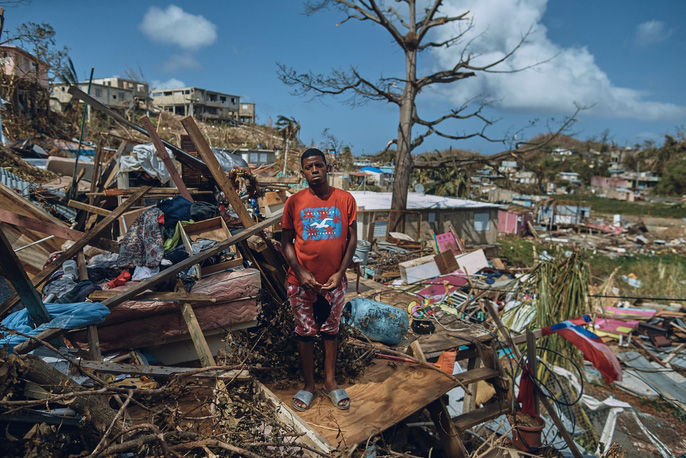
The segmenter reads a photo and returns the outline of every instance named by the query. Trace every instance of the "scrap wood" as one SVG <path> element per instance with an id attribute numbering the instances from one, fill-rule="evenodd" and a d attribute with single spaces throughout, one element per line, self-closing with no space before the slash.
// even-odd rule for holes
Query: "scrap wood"
<path id="1" fill-rule="evenodd" d="M 70 86 L 68 92 L 73 96 L 83 101 L 124 125 L 137 131 L 138 132 L 148 136 L 147 130 L 129 121 L 97 100 L 75 86 Z M 180 162 L 198 171 L 208 177 L 211 177 L 209 170 L 204 162 L 194 157 L 177 147 L 166 141 L 162 140 L 163 144 L 172 151 L 176 159 Z"/>
<path id="2" fill-rule="evenodd" d="M 149 118 L 146 116 L 140 117 L 140 122 L 147 131 L 153 142 L 159 156 L 162 160 L 169 173 L 172 180 L 176 184 L 180 194 L 187 200 L 193 204 L 194 201 L 186 187 L 176 167 L 167 153 L 166 148 Z"/>
<path id="3" fill-rule="evenodd" d="M 0 222 L 4 222 L 20 227 L 55 236 L 66 240 L 77 241 L 84 237 L 85 233 L 77 230 L 71 229 L 63 225 L 59 225 L 46 221 L 30 217 L 0 209 Z M 90 244 L 99 248 L 107 250 L 115 253 L 119 251 L 119 245 L 114 241 L 104 238 L 99 237 L 92 240 Z"/>
<path id="4" fill-rule="evenodd" d="M 243 369 L 238 369 L 234 366 L 224 366 L 220 365 L 197 368 L 131 364 L 126 364 L 101 361 L 77 360 L 72 362 L 77 368 L 93 370 L 99 373 L 126 374 L 139 376 L 160 377 L 164 378 L 173 377 L 183 377 L 188 376 L 204 378 L 217 378 L 244 381 L 250 381 L 252 378 L 247 370 Z"/>
<path id="5" fill-rule="evenodd" d="M 582 458 L 582 454 L 579 451 L 571 436 L 564 426 L 560 418 L 554 410 L 545 395 L 540 397 L 541 403 L 544 407 L 555 424 L 570 450 L 575 458 Z M 496 309 L 491 301 L 487 300 L 486 307 L 497 327 L 514 353 L 520 365 L 524 365 L 521 353 L 512 338 L 510 334 L 501 321 Z M 534 380 L 535 389 L 540 390 Z"/>
<path id="6" fill-rule="evenodd" d="M 143 292 L 133 298 L 137 301 L 163 301 L 176 302 L 180 301 L 201 302 L 216 302 L 215 298 L 207 294 L 191 293 L 182 296 L 175 292 L 153 291 Z M 89 294 L 88 298 L 97 302 L 114 297 L 122 293 L 118 290 L 96 290 Z"/>
<path id="7" fill-rule="evenodd" d="M 132 188 L 123 189 L 115 188 L 102 190 L 104 191 L 86 193 L 87 196 L 121 196 L 133 194 L 139 190 L 139 187 L 130 187 Z M 175 195 L 179 194 L 179 190 L 176 188 L 160 187 L 156 187 L 151 189 L 148 193 L 149 196 L 160 196 Z M 196 188 L 187 188 L 188 192 L 192 194 L 211 194 L 213 191 L 201 191 Z"/>
<path id="8" fill-rule="evenodd" d="M 60 268 L 63 262 L 72 258 L 93 239 L 108 228 L 120 215 L 126 211 L 151 188 L 145 187 L 128 199 L 118 207 L 108 216 L 101 220 L 98 224 L 52 262 L 41 272 L 32 279 L 33 285 L 38 286 L 48 280 L 54 272 Z M 19 301 L 19 297 L 15 294 L 7 300 L 4 304 L 0 305 L 0 316 L 2 316 Z"/>

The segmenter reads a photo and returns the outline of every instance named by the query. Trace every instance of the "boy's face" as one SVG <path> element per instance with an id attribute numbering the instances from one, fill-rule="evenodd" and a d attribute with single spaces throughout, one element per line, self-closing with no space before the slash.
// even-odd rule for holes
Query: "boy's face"
<path id="1" fill-rule="evenodd" d="M 327 182 L 327 166 L 322 157 L 320 156 L 311 156 L 304 159 L 303 161 L 301 174 L 305 177 L 309 186 L 319 186 L 322 184 Z"/>

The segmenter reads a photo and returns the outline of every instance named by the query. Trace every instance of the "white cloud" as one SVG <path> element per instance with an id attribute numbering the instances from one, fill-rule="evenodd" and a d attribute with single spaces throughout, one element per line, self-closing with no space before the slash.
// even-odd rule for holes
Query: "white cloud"
<path id="1" fill-rule="evenodd" d="M 202 67 L 200 63 L 190 54 L 184 53 L 186 54 L 174 54 L 170 56 L 166 62 L 162 66 L 163 70 L 170 72 L 174 72 L 179 70 L 198 69 Z"/>
<path id="2" fill-rule="evenodd" d="M 649 45 L 663 41 L 669 37 L 672 31 L 668 29 L 664 22 L 655 20 L 651 20 L 638 25 L 636 31 L 636 41 L 642 45 Z"/>
<path id="3" fill-rule="evenodd" d="M 500 71 L 510 71 L 535 66 L 522 72 L 486 74 L 482 72 L 449 87 L 449 97 L 459 106 L 476 96 L 492 101 L 495 108 L 506 111 L 531 112 L 543 111 L 559 114 L 571 114 L 577 105 L 594 107 L 584 113 L 590 115 L 651 120 L 683 119 L 686 109 L 673 104 L 647 101 L 647 94 L 635 89 L 617 87 L 595 61 L 594 56 L 585 48 L 564 48 L 552 42 L 547 36 L 547 30 L 541 21 L 546 9 L 547 0 L 521 0 L 514 2 L 504 2 L 500 0 L 474 0 L 466 1 L 449 0 L 442 12 L 450 16 L 470 10 L 469 17 L 473 19 L 472 28 L 465 31 L 467 24 L 462 24 L 461 30 L 466 32 L 462 43 L 470 42 L 469 51 L 472 55 L 471 64 L 477 66 L 494 62 L 503 57 L 517 45 L 530 26 L 534 28 L 526 41 L 513 56 L 493 69 Z M 459 60 L 464 46 L 457 45 L 435 52 L 442 68 L 454 66 Z M 455 35 L 460 29 L 440 31 L 439 41 Z"/>
<path id="4" fill-rule="evenodd" d="M 217 26 L 200 15 L 194 15 L 186 12 L 181 8 L 175 5 L 170 5 L 164 10 L 151 5 L 139 26 L 140 30 L 153 41 L 166 44 L 174 44 L 186 50 L 193 50 L 213 44 L 217 38 Z"/>
<path id="5" fill-rule="evenodd" d="M 186 84 L 182 81 L 175 78 L 172 78 L 166 81 L 154 80 L 150 86 L 154 89 L 170 89 L 186 87 Z"/>

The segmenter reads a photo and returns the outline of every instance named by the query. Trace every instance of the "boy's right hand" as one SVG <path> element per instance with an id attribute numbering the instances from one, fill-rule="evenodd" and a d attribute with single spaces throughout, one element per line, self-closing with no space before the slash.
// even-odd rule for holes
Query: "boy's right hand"
<path id="1" fill-rule="evenodd" d="M 316 291 L 320 291 L 322 286 L 321 284 L 317 282 L 314 275 L 310 272 L 303 269 L 295 275 L 297 276 L 300 283 L 303 288 L 308 288 Z"/>

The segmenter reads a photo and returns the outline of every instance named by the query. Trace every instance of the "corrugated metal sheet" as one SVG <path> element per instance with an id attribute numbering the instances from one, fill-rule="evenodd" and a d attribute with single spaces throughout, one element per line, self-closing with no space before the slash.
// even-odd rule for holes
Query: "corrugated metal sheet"
<path id="1" fill-rule="evenodd" d="M 35 205 L 40 206 L 40 204 L 32 200 L 30 190 L 39 188 L 39 186 L 24 180 L 3 168 L 0 166 L 0 180 L 4 185 L 17 191 Z M 49 206 L 53 209 L 66 220 L 73 220 L 77 214 L 77 210 L 61 203 L 53 203 Z M 48 188 L 56 197 L 65 197 L 65 191 L 52 188 Z"/>

